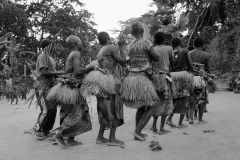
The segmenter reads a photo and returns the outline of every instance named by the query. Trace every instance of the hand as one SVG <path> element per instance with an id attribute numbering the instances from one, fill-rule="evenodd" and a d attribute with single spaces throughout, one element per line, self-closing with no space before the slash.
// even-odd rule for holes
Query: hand
<path id="1" fill-rule="evenodd" d="M 89 71 L 89 72 L 95 69 L 95 66 L 91 66 L 86 69 Z"/>

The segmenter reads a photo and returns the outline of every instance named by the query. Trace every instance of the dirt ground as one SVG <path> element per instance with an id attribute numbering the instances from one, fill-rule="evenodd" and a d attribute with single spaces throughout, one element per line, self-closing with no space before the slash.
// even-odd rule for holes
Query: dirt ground
<path id="1" fill-rule="evenodd" d="M 39 111 L 33 105 L 29 110 L 27 105 L 22 105 L 24 101 L 20 101 L 18 105 L 9 105 L 6 99 L 0 101 L 0 131 L 1 135 L 0 142 L 0 160 L 56 160 L 64 160 L 68 159 L 85 160 L 149 160 L 153 159 L 180 160 L 240 160 L 240 118 L 239 114 L 240 104 L 240 94 L 235 94 L 231 92 L 217 92 L 210 95 L 210 103 L 207 108 L 209 112 L 204 115 L 204 119 L 208 121 L 208 124 L 202 125 L 194 124 L 185 129 L 180 129 L 165 127 L 172 132 L 166 135 L 158 135 L 151 132 L 150 128 L 152 121 L 151 119 L 144 131 L 148 136 L 145 142 L 134 141 L 132 134 L 135 122 L 134 118 L 136 110 L 125 108 L 125 124 L 117 129 L 117 138 L 125 141 L 125 148 L 115 147 L 110 147 L 105 144 L 97 145 L 95 142 L 99 128 L 96 110 L 96 99 L 93 97 L 91 98 L 93 129 L 85 134 L 77 136 L 76 140 L 83 142 L 84 145 L 72 147 L 65 149 L 60 148 L 58 145 L 53 145 L 53 143 L 47 139 L 40 141 L 35 138 L 34 134 L 24 134 L 25 131 L 30 131 L 36 121 Z M 152 152 L 149 147 L 151 140 L 158 140 L 164 150 Z M 59 116 L 57 116 L 56 122 L 54 128 L 59 127 Z M 204 130 L 215 130 L 215 133 L 203 133 Z M 177 123 L 180 115 L 175 115 L 173 121 Z M 184 131 L 189 135 L 183 135 Z M 189 123 L 184 120 L 185 125 Z M 106 131 L 107 138 L 109 131 Z"/>

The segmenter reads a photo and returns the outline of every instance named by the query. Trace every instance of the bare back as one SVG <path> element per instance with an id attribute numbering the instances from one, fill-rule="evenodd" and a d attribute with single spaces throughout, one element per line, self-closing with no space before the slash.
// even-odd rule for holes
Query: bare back
<path id="1" fill-rule="evenodd" d="M 210 72 L 210 57 L 209 53 L 203 51 L 198 49 L 195 49 L 189 52 L 189 54 L 191 59 L 193 63 L 200 63 L 205 65 L 205 69 L 209 74 Z"/>

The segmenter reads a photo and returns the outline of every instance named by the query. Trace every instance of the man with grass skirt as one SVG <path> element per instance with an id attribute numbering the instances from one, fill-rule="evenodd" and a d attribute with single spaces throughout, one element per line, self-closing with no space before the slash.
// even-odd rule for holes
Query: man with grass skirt
<path id="1" fill-rule="evenodd" d="M 57 112 L 57 104 L 52 101 L 45 100 L 48 92 L 51 87 L 53 87 L 53 83 L 54 77 L 60 75 L 64 74 L 64 72 L 56 72 L 55 69 L 55 62 L 51 55 L 53 54 L 54 50 L 54 45 L 50 40 L 46 39 L 44 39 L 41 43 L 41 45 L 42 53 L 38 56 L 36 66 L 36 70 L 37 74 L 40 78 L 39 87 L 37 91 L 34 92 L 39 92 L 40 94 L 38 98 L 41 102 L 42 110 L 38 118 L 38 120 L 39 128 L 33 128 L 33 130 L 38 139 L 44 139 L 47 137 L 51 137 L 55 134 L 49 132 L 51 131 L 54 125 Z"/>
<path id="2" fill-rule="evenodd" d="M 202 48 L 204 44 L 204 42 L 203 38 L 199 37 L 197 37 L 194 41 L 194 47 L 195 49 L 190 52 L 190 56 L 193 63 L 193 68 L 196 73 L 194 77 L 194 88 L 193 92 L 191 96 L 190 109 L 190 119 L 193 124 L 193 113 L 195 109 L 195 116 L 197 119 L 197 110 L 199 111 L 198 122 L 198 124 L 204 124 L 208 122 L 202 119 L 204 111 L 205 108 L 208 103 L 207 82 L 207 78 L 210 72 L 210 57 L 209 53 L 203 51 Z"/>
<path id="3" fill-rule="evenodd" d="M 89 113 L 89 110 L 86 99 L 81 96 L 79 89 L 80 88 L 85 74 L 93 70 L 95 67 L 93 66 L 86 68 L 80 52 L 82 49 L 82 44 L 80 38 L 73 36 L 69 36 L 66 40 L 68 46 L 71 51 L 67 59 L 66 66 L 66 72 L 69 73 L 65 76 L 60 77 L 58 84 L 54 86 L 48 94 L 47 98 L 55 102 L 60 104 L 61 108 L 60 113 L 60 127 L 57 134 L 55 136 L 56 140 L 61 147 L 66 148 L 69 146 L 80 145 L 83 143 L 79 142 L 74 139 L 77 135 L 84 133 L 92 129 L 92 126 Z M 65 142 L 64 138 L 68 138 L 67 142 Z"/>

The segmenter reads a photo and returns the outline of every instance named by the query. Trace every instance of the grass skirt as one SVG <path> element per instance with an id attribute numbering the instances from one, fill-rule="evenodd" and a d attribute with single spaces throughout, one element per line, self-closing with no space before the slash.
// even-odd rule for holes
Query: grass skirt
<path id="1" fill-rule="evenodd" d="M 215 93 L 213 92 L 217 91 L 218 87 L 214 80 L 211 78 L 209 78 L 207 82 L 207 87 L 210 93 Z"/>
<path id="2" fill-rule="evenodd" d="M 147 77 L 143 75 L 130 73 L 127 77 L 124 78 L 120 91 L 121 97 L 126 107 L 138 109 L 139 108 L 149 106 L 154 106 L 159 100 L 159 98 L 153 84 Z"/>
<path id="3" fill-rule="evenodd" d="M 59 83 L 50 89 L 47 96 L 47 100 L 59 102 L 61 104 L 70 104 L 74 105 L 79 104 L 80 100 L 80 96 L 81 96 L 79 91 L 78 88 L 72 88 L 66 84 L 64 84 L 61 82 L 59 82 Z"/>
<path id="4" fill-rule="evenodd" d="M 100 97 L 106 98 L 108 95 L 109 94 L 116 94 L 116 90 L 115 88 L 118 83 L 118 80 L 111 74 L 107 73 L 107 71 L 95 70 L 91 72 L 84 78 L 83 83 L 80 89 L 80 91 L 83 97 L 87 97 L 93 95 Z"/>
<path id="5" fill-rule="evenodd" d="M 188 94 L 189 96 L 189 91 L 192 90 L 194 81 L 194 77 L 193 74 L 189 73 L 186 71 L 182 71 L 178 72 L 172 72 L 171 75 L 173 79 L 173 84 L 175 88 L 175 92 L 173 92 L 173 97 L 174 99 L 187 96 Z"/>

